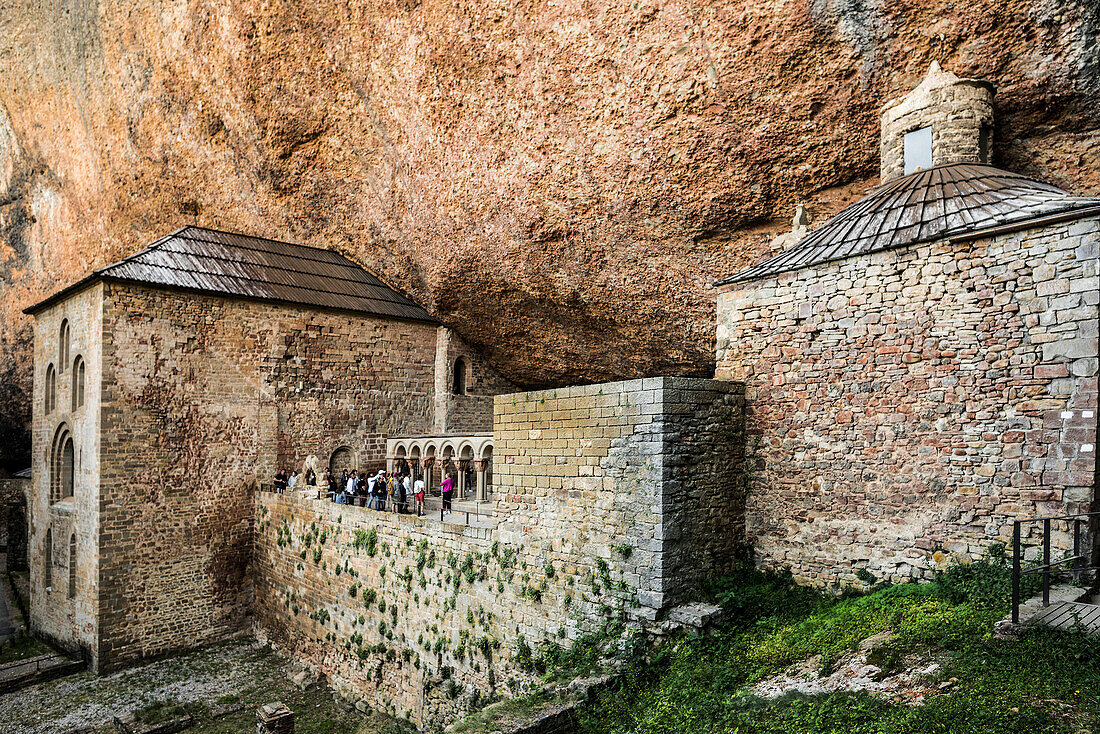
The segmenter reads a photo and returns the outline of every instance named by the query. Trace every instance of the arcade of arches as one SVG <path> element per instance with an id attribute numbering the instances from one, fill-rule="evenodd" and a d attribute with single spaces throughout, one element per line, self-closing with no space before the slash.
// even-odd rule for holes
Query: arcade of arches
<path id="1" fill-rule="evenodd" d="M 447 474 L 455 474 L 457 481 L 456 491 L 459 500 L 472 496 L 479 502 L 488 500 L 492 490 L 493 482 L 492 474 L 493 444 L 492 433 L 466 436 L 427 436 L 392 439 L 387 442 L 387 467 L 389 471 L 406 471 L 415 479 L 424 479 L 429 495 L 440 493 L 439 485 Z"/>

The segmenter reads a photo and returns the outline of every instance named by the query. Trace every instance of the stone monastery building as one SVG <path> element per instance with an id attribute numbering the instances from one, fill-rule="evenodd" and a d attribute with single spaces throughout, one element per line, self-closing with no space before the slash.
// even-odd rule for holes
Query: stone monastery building
<path id="1" fill-rule="evenodd" d="M 320 672 L 348 699 L 431 726 L 455 718 L 471 698 L 527 673 L 524 650 L 547 638 L 567 640 L 616 618 L 651 629 L 704 622 L 709 611 L 692 602 L 702 579 L 726 572 L 750 548 L 760 566 L 788 566 L 807 584 L 849 585 L 861 570 L 892 581 L 927 578 L 952 557 L 976 557 L 992 542 L 1009 540 L 1013 520 L 1089 509 L 1094 499 L 1100 273 L 1100 199 L 1087 199 L 991 166 L 993 87 L 933 68 L 918 88 L 882 111 L 882 185 L 813 231 L 784 236 L 788 249 L 718 283 L 717 379 L 654 378 L 522 393 L 421 307 L 335 252 L 188 226 L 28 309 L 36 318 L 30 549 L 33 627 L 61 644 L 86 649 L 100 671 L 247 632 L 265 636 Z M 408 467 L 436 486 L 442 469 L 458 469 L 470 513 L 398 515 L 331 503 L 312 490 L 276 494 L 268 484 L 277 466 Z M 447 677 L 461 685 L 459 696 L 442 694 Z"/>

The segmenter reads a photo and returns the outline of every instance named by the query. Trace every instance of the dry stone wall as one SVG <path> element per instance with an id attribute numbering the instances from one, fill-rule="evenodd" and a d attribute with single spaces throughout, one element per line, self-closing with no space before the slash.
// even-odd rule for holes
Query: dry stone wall
<path id="1" fill-rule="evenodd" d="M 975 558 L 993 541 L 1010 542 L 1013 519 L 1088 510 L 1093 504 L 1097 403 L 1098 260 L 1100 220 L 1094 218 L 952 244 L 939 242 L 857 257 L 737 286 L 719 296 L 718 376 L 748 383 L 749 448 L 755 468 L 748 504 L 748 536 L 764 566 L 791 566 L 797 576 L 816 584 L 853 583 L 860 568 L 891 581 L 930 577 L 934 568 L 952 555 Z M 1070 545 L 1063 532 L 1054 539 L 1061 549 Z"/>
<path id="2" fill-rule="evenodd" d="M 421 726 L 443 724 L 495 693 L 510 695 L 521 691 L 542 643 L 563 644 L 616 624 L 645 625 L 691 595 L 700 577 L 728 570 L 741 532 L 742 479 L 739 463 L 743 395 L 738 384 L 662 378 L 496 397 L 495 408 L 495 480 L 492 518 L 452 523 L 266 493 L 257 494 L 255 553 L 256 622 L 266 635 L 331 678 L 341 695 L 359 704 L 409 718 Z M 688 493 L 694 473 L 707 474 L 706 492 Z"/>

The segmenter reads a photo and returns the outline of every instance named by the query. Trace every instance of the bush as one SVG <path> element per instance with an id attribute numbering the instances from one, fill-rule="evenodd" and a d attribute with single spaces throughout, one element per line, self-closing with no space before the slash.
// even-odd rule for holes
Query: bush
<path id="1" fill-rule="evenodd" d="M 1006 611 L 1011 600 L 1012 571 L 1005 553 L 1005 545 L 994 542 L 980 560 L 972 563 L 955 562 L 946 569 L 935 573 L 935 581 L 943 598 L 955 604 L 968 604 L 978 609 Z M 1036 575 L 1028 575 L 1021 578 L 1021 596 L 1024 601 L 1040 587 L 1041 579 Z"/>

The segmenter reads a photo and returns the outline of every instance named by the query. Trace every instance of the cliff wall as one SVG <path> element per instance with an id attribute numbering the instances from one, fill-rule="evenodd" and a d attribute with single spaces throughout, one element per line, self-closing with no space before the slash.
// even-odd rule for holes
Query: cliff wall
<path id="1" fill-rule="evenodd" d="M 817 224 L 876 182 L 878 106 L 917 82 L 933 59 L 963 76 L 987 78 L 998 86 L 995 164 L 1048 178 L 1083 193 L 1100 189 L 1100 48 L 1095 41 L 1100 11 L 1087 0 L 909 0 L 745 0 L 694 4 L 667 0 L 626 3 L 383 0 L 379 3 L 277 0 L 21 1 L 0 8 L 0 352 L 0 445 L 24 447 L 31 381 L 30 326 L 22 307 L 187 222 L 336 247 L 418 299 L 474 346 L 483 348 L 516 384 L 541 386 L 659 374 L 711 376 L 714 366 L 714 296 L 707 284 L 762 255 L 801 199 Z M 25 450 L 4 460 L 25 467 Z"/>

